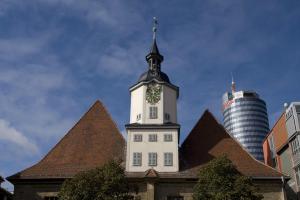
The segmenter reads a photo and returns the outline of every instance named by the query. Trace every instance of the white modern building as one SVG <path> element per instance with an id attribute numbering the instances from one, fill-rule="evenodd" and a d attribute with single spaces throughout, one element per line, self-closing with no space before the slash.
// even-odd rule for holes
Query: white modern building
<path id="1" fill-rule="evenodd" d="M 256 92 L 250 91 L 235 91 L 235 83 L 236 82 L 232 81 L 232 92 L 226 92 L 223 96 L 223 114 L 224 126 L 229 133 L 251 154 L 258 160 L 262 161 L 264 160 L 262 143 L 269 131 L 269 125 L 266 104 L 259 96 Z"/>

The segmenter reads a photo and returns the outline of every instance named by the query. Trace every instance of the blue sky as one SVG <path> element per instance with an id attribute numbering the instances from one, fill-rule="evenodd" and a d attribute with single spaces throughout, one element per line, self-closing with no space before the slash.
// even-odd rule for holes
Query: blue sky
<path id="1" fill-rule="evenodd" d="M 266 102 L 271 126 L 283 110 L 283 103 L 300 100 L 300 86 L 299 82 L 300 66 L 300 1 L 260 0 L 243 1 L 239 0 L 151 1 L 134 0 L 130 1 L 112 0 L 104 1 L 88 0 L 84 1 L 66 0 L 0 0 L 0 167 L 0 175 L 7 177 L 37 162 L 47 153 L 98 98 L 103 102 L 118 125 L 119 129 L 124 133 L 124 124 L 129 121 L 129 110 L 130 100 L 128 88 L 137 81 L 138 77 L 147 67 L 145 56 L 149 50 L 152 38 L 152 16 L 159 18 L 158 46 L 165 59 L 161 69 L 168 74 L 172 82 L 180 87 L 178 106 L 179 121 L 182 126 L 181 137 L 183 140 L 207 107 L 221 121 L 221 97 L 224 92 L 230 89 L 231 71 L 234 75 L 238 89 L 251 89 L 257 91 Z M 13 188 L 6 182 L 5 187 Z"/>

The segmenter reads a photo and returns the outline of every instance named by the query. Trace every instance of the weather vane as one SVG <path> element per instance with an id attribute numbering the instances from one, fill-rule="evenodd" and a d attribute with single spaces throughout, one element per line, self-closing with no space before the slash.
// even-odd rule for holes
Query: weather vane
<path id="1" fill-rule="evenodd" d="M 158 21 L 156 17 L 153 17 L 153 40 L 157 39 L 156 38 L 156 35 L 158 23 Z"/>

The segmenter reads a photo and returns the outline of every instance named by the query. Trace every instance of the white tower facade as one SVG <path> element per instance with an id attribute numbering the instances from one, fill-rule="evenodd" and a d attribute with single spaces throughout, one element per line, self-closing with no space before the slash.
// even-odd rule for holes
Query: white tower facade
<path id="1" fill-rule="evenodd" d="M 177 123 L 177 100 L 179 93 L 179 88 L 171 83 L 167 75 L 160 70 L 160 65 L 163 60 L 163 56 L 159 52 L 157 46 L 155 37 L 154 36 L 153 44 L 150 52 L 146 57 L 149 67 L 147 71 L 141 75 L 137 83 L 130 88 L 131 99 L 130 118 L 130 123 L 126 125 L 127 137 L 126 171 L 131 172 L 144 172 L 149 169 L 153 169 L 159 172 L 177 172 L 179 169 L 178 149 L 179 139 L 179 133 L 180 127 Z"/>

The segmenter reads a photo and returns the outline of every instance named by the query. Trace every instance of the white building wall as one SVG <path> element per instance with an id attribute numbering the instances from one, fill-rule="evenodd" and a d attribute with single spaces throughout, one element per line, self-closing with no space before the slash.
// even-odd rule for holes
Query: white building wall
<path id="1" fill-rule="evenodd" d="M 178 133 L 177 129 L 161 129 L 145 130 L 141 129 L 139 130 L 133 129 L 135 130 L 127 130 L 127 150 L 126 167 L 126 171 L 135 172 L 144 172 L 149 169 L 153 168 L 155 170 L 159 172 L 175 172 L 179 170 L 178 155 Z M 142 166 L 133 166 L 133 152 L 142 152 Z M 157 153 L 157 166 L 148 166 L 148 153 L 153 152 Z M 164 166 L 164 153 L 173 152 L 173 166 Z M 157 142 L 148 142 L 148 134 L 157 134 Z M 134 142 L 134 134 L 142 134 L 143 138 L 142 142 Z M 164 142 L 164 134 L 172 134 L 172 142 Z"/>
<path id="2" fill-rule="evenodd" d="M 296 132 L 300 132 L 300 118 L 299 120 L 300 113 L 298 109 L 298 113 L 296 107 L 300 107 L 300 102 L 292 102 L 288 108 L 286 110 L 286 125 L 289 137 L 293 136 Z"/>
<path id="3" fill-rule="evenodd" d="M 164 122 L 168 122 L 177 123 L 177 93 L 174 89 L 167 86 L 163 86 L 164 106 L 164 113 L 168 113 L 170 116 L 170 120 L 164 120 Z"/>
<path id="4" fill-rule="evenodd" d="M 137 119 L 137 115 L 140 114 L 142 115 L 144 109 L 145 99 L 145 95 L 146 87 L 142 86 L 138 88 L 132 91 L 131 90 L 131 94 L 130 119 L 130 123 L 142 123 L 142 119 L 138 120 Z"/>
<path id="5" fill-rule="evenodd" d="M 159 102 L 153 105 L 147 102 L 146 99 L 146 95 L 147 85 L 142 85 L 132 91 L 131 92 L 131 100 L 130 119 L 130 123 L 153 124 L 162 124 L 165 122 L 170 122 L 177 123 L 177 94 L 176 90 L 168 86 L 162 84 L 161 98 Z M 152 106 L 156 106 L 158 109 L 158 118 L 156 119 L 150 119 L 149 114 L 150 109 L 149 107 Z M 169 121 L 165 121 L 164 118 L 164 114 L 167 113 L 171 116 Z M 140 113 L 142 118 L 138 120 L 137 117 Z"/>

